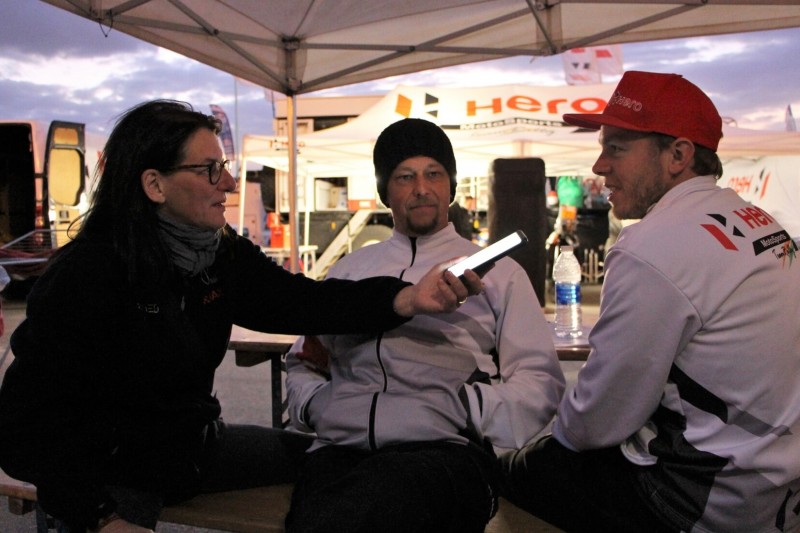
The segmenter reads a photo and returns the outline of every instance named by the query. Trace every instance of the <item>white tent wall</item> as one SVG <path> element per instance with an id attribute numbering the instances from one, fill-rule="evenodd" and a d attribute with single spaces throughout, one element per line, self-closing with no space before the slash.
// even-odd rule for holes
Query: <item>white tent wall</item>
<path id="1" fill-rule="evenodd" d="M 736 158 L 723 161 L 724 169 L 723 177 L 719 181 L 719 186 L 732 188 L 741 196 L 755 205 L 762 208 L 776 218 L 796 242 L 800 243 L 800 156 L 771 156 L 754 159 Z"/>

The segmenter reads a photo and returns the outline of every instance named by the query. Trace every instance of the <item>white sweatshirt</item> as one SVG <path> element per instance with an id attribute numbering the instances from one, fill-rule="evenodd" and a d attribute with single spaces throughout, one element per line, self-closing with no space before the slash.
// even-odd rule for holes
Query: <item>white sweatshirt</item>
<path id="1" fill-rule="evenodd" d="M 787 232 L 769 215 L 746 202 L 729 189 L 718 189 L 712 176 L 691 179 L 669 191 L 640 222 L 624 229 L 607 257 L 599 320 L 588 338 L 593 349 L 573 391 L 563 398 L 553 430 L 558 440 L 575 451 L 620 445 L 627 459 L 644 467 L 638 478 L 644 497 L 671 522 L 687 531 L 744 532 L 788 531 L 799 528 L 800 479 L 800 259 Z"/>
<path id="2" fill-rule="evenodd" d="M 312 449 L 331 444 L 351 446 L 371 450 L 402 442 L 437 441 L 488 443 L 503 448 L 521 448 L 549 423 L 564 389 L 564 379 L 555 352 L 551 334 L 526 272 L 514 261 L 508 258 L 500 260 L 484 278 L 485 293 L 471 297 L 455 313 L 417 316 L 404 325 L 382 334 L 359 336 L 325 336 L 320 339 L 332 353 L 330 382 L 308 369 L 290 353 L 287 359 L 289 411 L 293 426 L 317 432 L 317 440 Z M 459 236 L 451 225 L 431 236 L 410 239 L 396 231 L 388 241 L 360 249 L 337 261 L 328 276 L 354 279 L 389 274 L 415 283 L 437 263 L 476 252 L 478 246 Z M 302 346 L 301 338 L 293 351 Z"/>

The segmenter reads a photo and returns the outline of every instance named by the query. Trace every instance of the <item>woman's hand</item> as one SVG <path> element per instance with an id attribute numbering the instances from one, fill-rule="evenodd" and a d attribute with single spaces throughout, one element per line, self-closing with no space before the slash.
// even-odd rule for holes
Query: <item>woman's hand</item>
<path id="1" fill-rule="evenodd" d="M 396 296 L 394 302 L 394 311 L 401 316 L 409 317 L 419 314 L 449 313 L 454 311 L 465 302 L 468 296 L 480 294 L 483 289 L 481 278 L 471 270 L 466 270 L 463 276 L 464 282 L 448 271 L 446 269 L 457 261 L 449 261 L 435 266 L 416 284 L 402 289 Z"/>

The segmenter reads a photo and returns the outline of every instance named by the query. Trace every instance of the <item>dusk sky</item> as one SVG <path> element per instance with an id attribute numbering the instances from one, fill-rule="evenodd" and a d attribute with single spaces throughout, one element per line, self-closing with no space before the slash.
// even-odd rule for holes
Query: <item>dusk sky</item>
<path id="1" fill-rule="evenodd" d="M 262 88 L 236 81 L 231 75 L 113 30 L 106 37 L 97 24 L 36 0 L 3 0 L 0 4 L 0 119 L 67 120 L 86 123 L 89 132 L 107 136 L 117 115 L 141 101 L 157 98 L 169 98 L 187 101 L 206 113 L 210 104 L 222 105 L 239 134 L 272 134 L 272 108 Z M 800 113 L 800 28 L 782 30 L 622 45 L 625 69 L 680 73 L 709 93 L 723 116 L 733 118 L 740 127 L 771 130 L 785 130 L 785 110 L 791 104 L 797 117 Z M 401 84 L 449 87 L 512 84 L 557 86 L 565 84 L 560 56 L 533 59 L 525 57 L 506 59 L 418 73 L 324 91 L 313 95 L 382 94 Z M 603 80 L 615 83 L 616 77 Z"/>

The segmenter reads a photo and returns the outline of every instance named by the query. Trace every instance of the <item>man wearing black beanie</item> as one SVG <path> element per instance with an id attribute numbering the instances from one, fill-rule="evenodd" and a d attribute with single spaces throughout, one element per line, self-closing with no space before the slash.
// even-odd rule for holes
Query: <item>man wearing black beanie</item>
<path id="1" fill-rule="evenodd" d="M 409 531 L 482 532 L 496 509 L 498 490 L 493 446 L 519 449 L 548 423 L 565 386 L 548 326 L 525 270 L 506 257 L 483 277 L 485 292 L 466 301 L 456 312 L 431 318 L 419 316 L 389 333 L 370 336 L 329 336 L 300 338 L 287 357 L 289 414 L 294 428 L 317 433 L 297 484 L 286 523 L 287 531 L 405 532 Z M 456 162 L 449 139 L 440 127 L 421 119 L 405 119 L 388 126 L 377 140 L 374 151 L 376 182 L 383 203 L 391 209 L 395 226 L 391 239 L 355 251 L 336 262 L 328 276 L 356 279 L 382 274 L 413 282 L 444 258 L 471 255 L 480 247 L 459 236 L 446 217 L 455 191 Z"/>
<path id="2" fill-rule="evenodd" d="M 423 119 L 407 118 L 394 123 L 383 130 L 376 142 L 373 153 L 373 161 L 375 169 L 376 183 L 379 196 L 384 205 L 390 207 L 387 196 L 387 186 L 391 174 L 400 162 L 415 156 L 426 156 L 432 158 L 442 165 L 449 175 L 450 193 L 448 204 L 454 202 L 457 180 L 457 170 L 454 152 L 450 140 L 440 127 Z"/>

